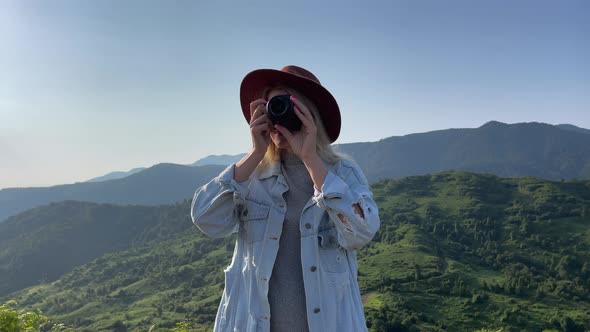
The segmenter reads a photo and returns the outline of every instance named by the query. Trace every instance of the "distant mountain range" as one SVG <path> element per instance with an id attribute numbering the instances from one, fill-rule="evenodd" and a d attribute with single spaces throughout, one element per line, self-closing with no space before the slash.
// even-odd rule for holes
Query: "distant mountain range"
<path id="1" fill-rule="evenodd" d="M 212 155 L 198 160 L 188 166 L 220 165 L 228 165 L 232 163 L 238 161 L 246 155 L 246 153 L 235 155 Z M 134 174 L 146 169 L 146 167 L 139 167 L 131 169 L 130 171 L 118 171 L 112 172 L 102 176 L 96 177 L 84 182 L 100 182 L 110 180 L 123 178 Z"/>
<path id="2" fill-rule="evenodd" d="M 569 124 L 560 124 L 556 126 L 562 129 L 575 131 L 578 132 L 588 134 L 590 134 L 590 130 L 588 129 L 582 128 Z"/>
<path id="3" fill-rule="evenodd" d="M 156 205 L 173 203 L 191 197 L 196 189 L 220 173 L 226 167 L 213 165 L 201 166 L 196 167 L 176 164 L 163 163 L 148 168 L 132 175 L 119 179 L 97 182 L 88 182 L 36 188 L 9 188 L 0 190 L 0 222 L 7 217 L 34 207 L 52 202 L 57 202 L 67 200 L 75 200 L 102 203 L 111 203 L 121 205 L 133 204 L 138 205 Z"/>
<path id="4" fill-rule="evenodd" d="M 226 155 L 228 154 L 220 155 L 214 155 L 208 156 L 193 163 L 192 166 L 216 165 L 228 165 L 234 162 L 241 160 L 241 159 L 248 154 L 246 153 L 235 155 Z"/>
<path id="5" fill-rule="evenodd" d="M 477 128 L 446 129 L 402 136 L 396 136 L 369 143 L 358 143 L 339 145 L 339 149 L 351 154 L 363 169 L 368 179 L 374 181 L 384 178 L 395 178 L 404 176 L 425 174 L 448 170 L 461 170 L 482 173 L 490 173 L 505 177 L 515 177 L 532 176 L 550 180 L 573 179 L 590 179 L 590 131 L 570 125 L 562 125 L 558 126 L 536 122 L 509 124 L 496 121 L 490 121 Z"/>
<path id="6" fill-rule="evenodd" d="M 147 168 L 143 167 L 137 167 L 139 168 L 134 168 L 129 171 L 125 172 L 126 171 L 117 171 L 109 173 L 105 175 L 101 176 L 85 181 L 86 182 L 99 182 L 116 179 L 123 178 L 128 176 L 139 172 Z"/>
<path id="7" fill-rule="evenodd" d="M 491 120 L 478 128 L 456 128 L 390 137 L 374 142 L 335 144 L 335 148 L 353 156 L 371 183 L 380 179 L 433 173 L 448 170 L 461 170 L 482 173 L 490 173 L 505 177 L 532 176 L 550 180 L 590 178 L 590 130 L 567 124 L 553 125 L 536 122 L 509 124 Z M 66 200 L 79 200 L 102 203 L 155 205 L 172 203 L 191 197 L 195 190 L 221 172 L 226 165 L 240 160 L 246 153 L 236 155 L 209 156 L 189 165 L 163 163 L 148 168 L 131 170 L 132 174 L 117 178 L 113 178 L 121 175 L 111 173 L 88 182 L 35 188 L 7 188 L 0 190 L 0 222 L 9 216 L 42 204 Z"/>

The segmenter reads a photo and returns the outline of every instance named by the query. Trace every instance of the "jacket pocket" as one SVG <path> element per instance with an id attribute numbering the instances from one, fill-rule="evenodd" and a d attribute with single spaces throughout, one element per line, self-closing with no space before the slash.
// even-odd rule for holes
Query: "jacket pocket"
<path id="1" fill-rule="evenodd" d="M 254 201 L 249 199 L 245 199 L 243 208 L 240 213 L 240 218 L 244 225 L 246 242 L 251 243 L 263 240 L 266 229 L 270 209 L 270 205 Z"/>
<path id="2" fill-rule="evenodd" d="M 345 272 L 329 272 L 327 274 L 333 287 L 334 286 L 336 303 L 341 306 L 348 306 L 352 300 L 347 298 L 351 294 L 350 285 L 349 273 Z M 343 301 L 348 303 L 342 303 Z M 340 307 L 339 311 L 342 309 Z"/>
<path id="3" fill-rule="evenodd" d="M 322 266 L 326 272 L 347 272 L 348 269 L 345 249 L 338 244 L 337 237 L 337 230 L 333 224 L 330 228 L 320 228 L 317 236 L 318 238 L 319 254 Z"/>
<path id="4" fill-rule="evenodd" d="M 250 315 L 247 322 L 246 329 L 247 332 L 263 332 L 269 329 L 264 325 L 268 325 L 267 322 L 260 318 L 255 317 L 254 315 L 250 314 Z"/>

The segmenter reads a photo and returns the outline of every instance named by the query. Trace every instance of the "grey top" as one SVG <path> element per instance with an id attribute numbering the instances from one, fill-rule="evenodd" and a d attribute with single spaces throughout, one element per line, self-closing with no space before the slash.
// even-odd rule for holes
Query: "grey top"
<path id="1" fill-rule="evenodd" d="M 269 289 L 268 298 L 271 311 L 270 324 L 272 332 L 285 331 L 309 331 L 306 310 L 306 303 L 301 260 L 300 221 L 302 210 L 314 193 L 313 182 L 302 160 L 293 154 L 287 154 L 281 162 L 281 170 L 289 188 L 284 197 L 287 205 L 287 209 L 279 244 L 279 248 L 269 283 Z"/>

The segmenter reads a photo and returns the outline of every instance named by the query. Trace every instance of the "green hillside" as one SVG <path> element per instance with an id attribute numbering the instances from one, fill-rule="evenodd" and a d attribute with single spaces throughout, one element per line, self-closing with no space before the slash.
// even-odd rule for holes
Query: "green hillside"
<path id="1" fill-rule="evenodd" d="M 483 328 L 501 328 L 505 331 L 590 331 L 590 181 L 553 182 L 534 178 L 502 178 L 489 174 L 449 171 L 435 174 L 380 181 L 371 185 L 379 207 L 382 225 L 374 240 L 359 252 L 359 280 L 368 322 L 372 331 L 472 331 Z M 81 331 L 170 330 L 180 321 L 203 332 L 211 329 L 223 287 L 223 268 L 229 264 L 235 241 L 235 235 L 222 239 L 208 239 L 192 224 L 188 215 L 190 200 L 167 208 L 171 213 L 160 214 L 157 228 L 167 235 L 135 243 L 127 249 L 104 255 L 67 273 L 55 282 L 36 285 L 0 298 L 0 303 L 15 298 L 21 307 L 28 310 L 40 309 L 44 314 Z"/>
<path id="2" fill-rule="evenodd" d="M 0 296 L 42 282 L 54 281 L 65 273 L 106 253 L 120 251 L 135 245 L 156 239 L 160 240 L 190 227 L 190 224 L 174 222 L 166 225 L 161 224 L 169 220 L 176 220 L 191 213 L 175 205 L 155 207 L 145 206 L 123 206 L 86 202 L 64 201 L 32 209 L 10 218 L 5 222 L 0 224 Z M 180 214 L 172 218 L 167 217 L 176 213 Z"/>

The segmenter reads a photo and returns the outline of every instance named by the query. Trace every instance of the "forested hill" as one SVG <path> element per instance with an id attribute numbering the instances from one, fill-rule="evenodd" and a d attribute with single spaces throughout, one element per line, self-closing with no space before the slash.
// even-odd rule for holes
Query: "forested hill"
<path id="1" fill-rule="evenodd" d="M 590 327 L 590 181 L 551 181 L 532 178 L 500 178 L 494 175 L 445 170 L 441 173 L 383 180 L 371 185 L 380 210 L 382 225 L 374 240 L 359 251 L 359 280 L 368 322 L 372 331 L 472 331 L 476 329 L 504 327 L 504 331 L 583 331 Z M 128 248 L 103 255 L 75 268 L 64 268 L 58 280 L 32 286 L 0 298 L 0 303 L 15 298 L 23 308 L 42 310 L 45 315 L 74 326 L 80 331 L 141 330 L 168 330 L 181 321 L 204 330 L 211 327 L 223 289 L 223 268 L 229 265 L 236 235 L 221 239 L 208 239 L 192 224 L 189 216 L 190 202 L 186 200 L 178 205 L 157 207 L 158 212 L 146 211 L 140 206 L 120 207 L 130 218 L 120 218 L 118 223 L 103 221 L 105 235 L 143 220 L 140 211 L 157 218 L 147 223 L 150 236 L 141 238 L 130 235 Z M 109 237 L 95 241 L 73 220 L 60 227 L 57 221 L 52 227 L 27 238 L 30 246 L 11 253 L 24 264 L 42 253 L 50 266 L 63 264 L 63 257 L 51 254 L 58 238 L 85 237 L 85 247 L 96 248 Z M 117 218 L 116 209 L 104 215 L 84 212 L 98 208 L 92 205 L 63 202 L 62 213 L 75 214 L 79 223 L 86 224 Z M 23 223 L 20 229 L 19 216 L 15 216 L 13 238 L 24 238 L 34 223 Z M 55 205 L 42 207 L 28 212 L 46 216 L 44 209 L 60 210 Z"/>
<path id="2" fill-rule="evenodd" d="M 19 289 L 41 282 L 52 282 L 75 267 L 86 263 L 107 253 L 127 249 L 136 245 L 154 240 L 161 240 L 185 230 L 190 227 L 191 223 L 175 221 L 188 217 L 190 210 L 184 209 L 187 205 L 163 205 L 159 207 L 133 205 L 129 206 L 72 201 L 64 201 L 59 203 L 53 203 L 32 209 L 19 214 L 0 224 L 0 296 Z M 165 221 L 170 223 L 162 226 Z"/>

